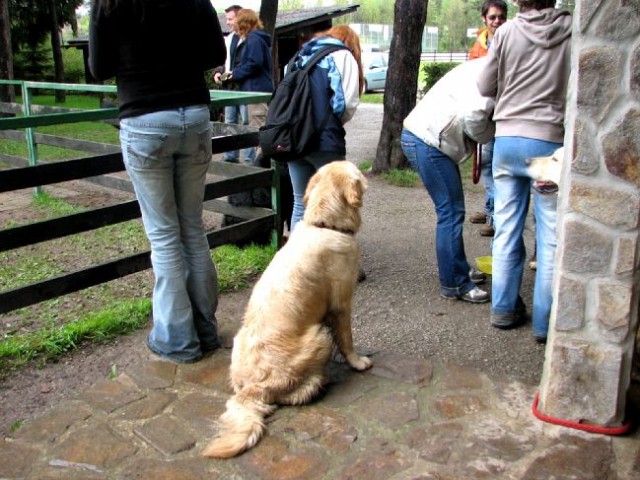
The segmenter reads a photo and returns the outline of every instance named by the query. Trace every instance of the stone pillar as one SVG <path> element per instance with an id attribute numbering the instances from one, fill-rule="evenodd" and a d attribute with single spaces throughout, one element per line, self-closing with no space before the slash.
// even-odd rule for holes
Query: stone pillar
<path id="1" fill-rule="evenodd" d="M 566 154 L 559 200 L 557 270 L 554 279 L 554 300 L 538 409 L 546 414 L 564 419 L 612 427 L 620 426 L 624 419 L 638 319 L 640 285 L 639 262 L 640 161 L 640 0 L 584 0 L 577 2 L 574 18 L 572 44 L 572 72 L 567 109 Z"/>

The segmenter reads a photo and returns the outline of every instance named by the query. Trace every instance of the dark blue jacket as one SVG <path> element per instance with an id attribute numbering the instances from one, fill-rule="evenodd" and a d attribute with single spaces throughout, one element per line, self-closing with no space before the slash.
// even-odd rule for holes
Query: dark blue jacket
<path id="1" fill-rule="evenodd" d="M 233 81 L 238 84 L 241 91 L 263 92 L 272 93 L 274 89 L 273 80 L 273 73 L 271 51 L 271 36 L 263 30 L 255 30 L 250 32 L 238 47 L 236 53 L 236 60 L 237 66 L 233 68 L 232 73 Z"/>
<path id="2" fill-rule="evenodd" d="M 316 125 L 320 125 L 328 110 L 331 112 L 325 127 L 321 132 L 318 151 L 346 154 L 346 147 L 344 123 L 351 119 L 359 103 L 359 74 L 357 62 L 348 49 L 343 49 L 332 53 L 321 59 L 312 70 L 310 78 L 312 89 L 314 120 Z M 317 37 L 304 44 L 299 53 L 298 67 L 303 65 L 320 49 L 325 46 L 334 45 L 344 46 L 342 42 L 332 37 Z"/>
<path id="3" fill-rule="evenodd" d="M 226 50 L 217 15 L 209 0 L 167 0 L 162 2 L 147 2 L 143 13 L 134 12 L 130 2 L 122 2 L 108 15 L 102 2 L 94 2 L 90 25 L 89 64 L 92 75 L 101 81 L 116 76 L 121 119 L 169 109 L 210 103 L 210 96 L 203 72 L 225 62 Z"/>

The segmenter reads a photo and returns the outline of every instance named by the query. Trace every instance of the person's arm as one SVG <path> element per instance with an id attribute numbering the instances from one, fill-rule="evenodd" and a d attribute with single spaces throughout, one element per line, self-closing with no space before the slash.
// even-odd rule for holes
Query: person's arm
<path id="1" fill-rule="evenodd" d="M 106 16 L 101 0 L 96 0 L 93 6 L 90 19 L 89 42 L 89 68 L 92 76 L 98 80 L 105 80 L 115 76 L 117 69 L 117 41 L 113 31 L 113 23 L 110 18 Z"/>
<path id="2" fill-rule="evenodd" d="M 465 134 L 478 143 L 483 144 L 487 143 L 493 139 L 495 134 L 495 123 L 492 118 L 494 107 L 494 101 L 490 98 L 479 96 L 469 103 L 469 107 L 464 113 L 463 118 Z"/>
<path id="3" fill-rule="evenodd" d="M 199 34 L 199 45 L 193 46 L 201 51 L 202 66 L 203 70 L 209 70 L 224 64 L 227 56 L 227 51 L 218 17 L 216 12 L 209 0 L 199 0 L 199 13 L 198 17 L 199 23 L 197 26 Z"/>
<path id="4" fill-rule="evenodd" d="M 330 55 L 331 60 L 328 74 L 331 87 L 334 92 L 332 99 L 332 105 L 334 113 L 341 121 L 343 125 L 352 118 L 360 102 L 360 96 L 359 73 L 357 62 L 351 53 L 346 50 L 339 50 Z"/>

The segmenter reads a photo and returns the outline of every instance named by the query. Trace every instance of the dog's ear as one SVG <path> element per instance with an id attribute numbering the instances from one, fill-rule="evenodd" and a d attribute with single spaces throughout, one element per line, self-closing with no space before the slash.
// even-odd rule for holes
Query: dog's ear
<path id="1" fill-rule="evenodd" d="M 347 202 L 350 206 L 357 207 L 362 207 L 363 203 L 363 199 L 364 193 L 367 187 L 366 180 L 363 175 L 359 171 L 357 175 L 353 175 L 349 177 L 349 180 L 344 192 L 345 197 Z"/>

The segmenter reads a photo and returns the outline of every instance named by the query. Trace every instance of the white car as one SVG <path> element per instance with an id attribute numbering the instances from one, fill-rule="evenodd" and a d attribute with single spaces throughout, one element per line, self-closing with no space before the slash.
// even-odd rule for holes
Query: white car
<path id="1" fill-rule="evenodd" d="M 375 90 L 380 90 L 385 88 L 388 65 L 388 52 L 363 52 L 362 57 L 362 63 L 364 71 L 365 85 L 364 91 L 369 92 Z"/>

